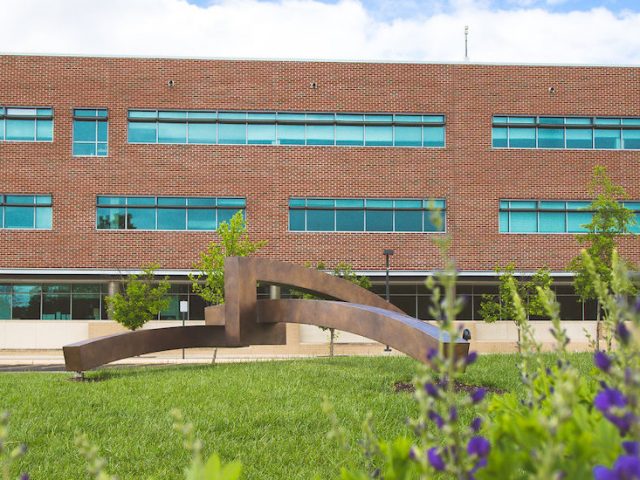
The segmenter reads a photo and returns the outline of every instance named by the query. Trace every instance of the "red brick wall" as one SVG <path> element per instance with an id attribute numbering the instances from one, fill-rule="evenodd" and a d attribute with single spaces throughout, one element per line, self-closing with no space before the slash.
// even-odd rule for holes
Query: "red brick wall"
<path id="1" fill-rule="evenodd" d="M 53 193 L 53 231 L 0 231 L 0 268 L 134 268 L 156 260 L 165 268 L 188 268 L 214 234 L 197 232 L 96 231 L 95 226 L 95 195 L 175 195 L 246 196 L 249 228 L 253 238 L 270 240 L 262 255 L 289 261 L 348 261 L 359 269 L 380 269 L 384 264 L 383 247 L 397 250 L 392 262 L 395 269 L 426 270 L 441 265 L 431 234 L 317 233 L 287 233 L 289 196 L 364 197 L 446 197 L 448 230 L 453 236 L 453 254 L 461 270 L 489 270 L 512 261 L 523 270 L 545 265 L 561 270 L 580 248 L 572 235 L 498 234 L 498 199 L 587 199 L 586 187 L 594 165 L 605 165 L 614 181 L 624 186 L 631 197 L 640 200 L 640 151 L 491 150 L 491 116 L 497 114 L 558 115 L 640 115 L 640 68 L 395 64 L 137 59 L 0 56 L 0 105 L 54 106 L 54 143 L 0 143 L 0 193 Z M 131 108 L 172 109 L 212 109 L 446 113 L 446 148 L 230 146 L 127 145 L 127 110 Z M 109 108 L 109 157 L 77 158 L 71 156 L 72 108 L 77 107 L 105 107 Z M 640 242 L 637 237 L 623 240 L 624 255 L 640 262 Z"/>

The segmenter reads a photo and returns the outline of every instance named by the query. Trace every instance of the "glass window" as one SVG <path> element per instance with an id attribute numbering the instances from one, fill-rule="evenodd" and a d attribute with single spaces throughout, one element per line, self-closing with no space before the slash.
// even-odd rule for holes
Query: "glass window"
<path id="1" fill-rule="evenodd" d="M 589 149 L 593 148 L 593 131 L 590 129 L 566 129 L 566 144 L 567 148 L 584 149 Z"/>
<path id="2" fill-rule="evenodd" d="M 188 209 L 187 222 L 187 230 L 215 230 L 217 226 L 216 221 L 216 213 L 215 209 L 195 209 L 192 208 Z"/>
<path id="3" fill-rule="evenodd" d="M 35 212 L 33 207 L 25 207 L 5 206 L 5 216 L 4 220 L 5 224 L 5 228 L 25 228 L 32 229 L 35 225 Z"/>
<path id="4" fill-rule="evenodd" d="M 389 146 L 393 145 L 393 126 L 375 126 L 367 125 L 365 129 L 365 144 L 368 146 Z"/>
<path id="5" fill-rule="evenodd" d="M 405 146 L 418 147 L 422 146 L 422 129 L 417 126 L 396 126 L 394 130 L 395 138 L 395 146 Z"/>
<path id="6" fill-rule="evenodd" d="M 53 122 L 52 118 L 53 110 L 49 108 L 9 107 L 0 107 L 0 141 L 46 142 L 50 142 L 53 138 Z"/>
<path id="7" fill-rule="evenodd" d="M 307 145 L 334 145 L 334 125 L 307 125 L 306 128 L 307 141 Z"/>
<path id="8" fill-rule="evenodd" d="M 276 124 L 248 124 L 248 144 L 276 144 Z"/>
<path id="9" fill-rule="evenodd" d="M 424 145 L 426 147 L 444 147 L 444 127 L 423 127 Z"/>
<path id="10" fill-rule="evenodd" d="M 41 290 L 39 286 L 33 285 L 13 285 L 12 304 L 12 318 L 17 320 L 24 319 L 40 319 L 41 315 Z"/>
<path id="11" fill-rule="evenodd" d="M 562 233 L 566 232 L 565 218 L 566 218 L 565 212 L 545 212 L 543 211 L 539 213 L 539 231 L 543 233 Z"/>
<path id="12" fill-rule="evenodd" d="M 218 126 L 218 144 L 246 144 L 247 130 L 246 124 L 228 124 L 220 123 Z"/>
<path id="13" fill-rule="evenodd" d="M 444 147 L 444 115 L 321 113 L 170 111 L 129 111 L 129 143 L 250 144 L 372 146 L 407 146 Z M 86 145 L 77 145 L 74 151 L 80 154 L 91 154 L 102 151 L 106 152 L 106 135 L 92 148 Z M 77 116 L 84 120 L 93 121 L 80 111 Z"/>
<path id="14" fill-rule="evenodd" d="M 507 128 L 499 127 L 493 127 L 492 132 L 492 146 L 495 148 L 506 148 L 508 145 L 508 138 L 507 134 L 508 130 Z"/>
<path id="15" fill-rule="evenodd" d="M 84 109 L 74 109 L 73 130 L 73 156 L 106 156 L 108 152 L 108 134 L 107 117 L 106 110 Z"/>
<path id="16" fill-rule="evenodd" d="M 97 208 L 97 229 L 125 229 L 126 221 L 126 212 L 125 208 Z"/>
<path id="17" fill-rule="evenodd" d="M 100 293 L 75 293 L 75 290 L 71 298 L 72 298 L 72 313 L 73 319 L 82 320 L 99 320 L 101 317 Z"/>
<path id="18" fill-rule="evenodd" d="M 366 212 L 366 231 L 378 231 L 382 232 L 393 231 L 393 210 L 369 210 L 369 208 Z"/>
<path id="19" fill-rule="evenodd" d="M 537 212 L 513 211 L 512 210 L 510 218 L 510 231 L 516 233 L 531 233 L 537 231 Z"/>
<path id="20" fill-rule="evenodd" d="M 36 141 L 42 141 L 49 142 L 53 140 L 53 124 L 52 120 L 48 120 L 36 119 Z"/>
<path id="21" fill-rule="evenodd" d="M 314 209 L 307 211 L 307 220 L 306 231 L 331 231 L 335 230 L 335 210 Z"/>
<path id="22" fill-rule="evenodd" d="M 364 145 L 364 126 L 360 125 L 336 125 L 336 145 L 351 145 L 360 146 Z"/>
<path id="23" fill-rule="evenodd" d="M 188 143 L 193 144 L 215 144 L 217 141 L 217 125 L 212 123 L 190 123 L 188 126 Z"/>
<path id="24" fill-rule="evenodd" d="M 289 229 L 292 231 L 303 231 L 306 229 L 305 224 L 305 210 L 290 210 L 289 215 Z"/>
<path id="25" fill-rule="evenodd" d="M 42 320 L 69 320 L 71 317 L 71 294 L 59 294 L 43 293 L 42 298 Z"/>
<path id="26" fill-rule="evenodd" d="M 97 223 L 97 229 L 131 229 L 154 230 L 215 230 L 220 222 L 229 220 L 238 210 L 243 212 L 247 201 L 243 198 L 186 197 L 114 197 L 98 196 Z"/>
<path id="27" fill-rule="evenodd" d="M 590 223 L 592 219 L 592 212 L 575 212 L 571 211 L 567 213 L 568 231 L 571 233 L 582 233 L 588 230 L 583 226 Z"/>
<path id="28" fill-rule="evenodd" d="M 308 199 L 296 198 L 290 198 L 289 203 L 290 208 L 289 225 L 290 230 L 301 231 L 378 231 L 382 232 L 393 231 L 403 232 L 444 231 L 444 210 L 445 204 L 444 200 L 438 200 L 434 203 L 428 200 L 412 199 L 347 199 L 313 198 Z M 433 208 L 443 208 L 439 212 L 442 225 L 435 226 L 424 218 L 434 212 Z"/>
<path id="29" fill-rule="evenodd" d="M 295 125 L 279 124 L 277 128 L 278 140 L 280 144 L 285 145 L 305 145 L 305 125 Z"/>
<path id="30" fill-rule="evenodd" d="M 137 122 L 129 122 L 128 135 L 128 143 L 157 143 L 157 123 Z"/>
<path id="31" fill-rule="evenodd" d="M 423 217 L 422 219 L 423 212 L 420 210 L 396 210 L 395 215 L 395 231 L 404 232 L 419 232 L 423 230 Z"/>
<path id="32" fill-rule="evenodd" d="M 160 122 L 158 125 L 158 143 L 172 143 L 179 144 L 187 142 L 187 123 L 170 123 Z"/>
<path id="33" fill-rule="evenodd" d="M 336 209 L 336 231 L 364 231 L 364 217 L 365 219 L 364 209 Z"/>
<path id="34" fill-rule="evenodd" d="M 509 128 L 509 146 L 512 148 L 535 148 L 536 144 L 536 128 Z"/>
<path id="35" fill-rule="evenodd" d="M 623 138 L 623 143 L 624 149 L 640 149 L 640 129 L 636 130 L 622 130 Z"/>
<path id="36" fill-rule="evenodd" d="M 186 209 L 182 208 L 157 208 L 157 226 L 158 230 L 186 230 Z"/>
<path id="37" fill-rule="evenodd" d="M 0 320 L 6 320 L 12 318 L 11 309 L 11 296 L 7 289 L 0 288 Z"/>
<path id="38" fill-rule="evenodd" d="M 35 120 L 11 119 L 6 119 L 6 140 L 15 141 L 35 141 Z"/>
<path id="39" fill-rule="evenodd" d="M 595 129 L 595 149 L 620 149 L 620 130 L 611 129 Z"/>
<path id="40" fill-rule="evenodd" d="M 538 131 L 538 148 L 564 148 L 564 129 L 539 128 Z"/>
<path id="41" fill-rule="evenodd" d="M 156 228 L 155 208 L 151 209 L 147 208 L 128 208 L 127 211 L 128 229 L 153 230 Z"/>

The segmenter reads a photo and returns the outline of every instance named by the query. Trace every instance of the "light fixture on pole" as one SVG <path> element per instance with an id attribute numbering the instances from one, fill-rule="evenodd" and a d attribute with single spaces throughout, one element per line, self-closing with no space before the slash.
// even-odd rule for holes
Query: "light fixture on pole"
<path id="1" fill-rule="evenodd" d="M 383 249 L 383 253 L 386 259 L 386 279 L 385 283 L 386 301 L 389 302 L 390 300 L 389 271 L 390 267 L 390 256 L 394 255 L 394 249 Z M 391 351 L 389 345 L 386 345 L 384 351 L 388 352 Z"/>

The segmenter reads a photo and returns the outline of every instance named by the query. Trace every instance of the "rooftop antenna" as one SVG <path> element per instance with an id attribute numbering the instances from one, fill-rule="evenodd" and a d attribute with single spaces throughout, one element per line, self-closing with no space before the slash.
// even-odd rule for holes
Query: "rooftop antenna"
<path id="1" fill-rule="evenodd" d="M 469 27 L 470 26 L 466 25 L 464 30 L 465 40 L 465 61 L 467 62 L 469 61 L 468 50 L 468 39 Z"/>

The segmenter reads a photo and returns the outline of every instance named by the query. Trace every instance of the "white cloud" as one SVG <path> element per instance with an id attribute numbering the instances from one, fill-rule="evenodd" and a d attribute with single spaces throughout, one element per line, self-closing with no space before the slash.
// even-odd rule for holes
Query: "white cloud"
<path id="1" fill-rule="evenodd" d="M 249 0 L 223 0 L 201 8 L 182 0 L 121 0 L 99 1 L 75 0 L 22 0 L 3 4 L 3 27 L 0 31 L 0 50 L 9 53 L 48 53 L 212 57 L 342 59 L 438 61 L 461 61 L 464 55 L 464 25 L 470 25 L 469 48 L 471 61 L 505 62 L 640 64 L 640 13 L 626 12 L 616 15 L 603 8 L 580 12 L 554 13 L 538 8 L 521 7 L 515 10 L 498 10 L 490 8 L 488 0 L 450 0 L 450 8 L 436 13 L 386 20 L 373 16 L 359 0 L 344 0 L 331 4 L 310 0 L 283 0 L 272 2 Z"/>

